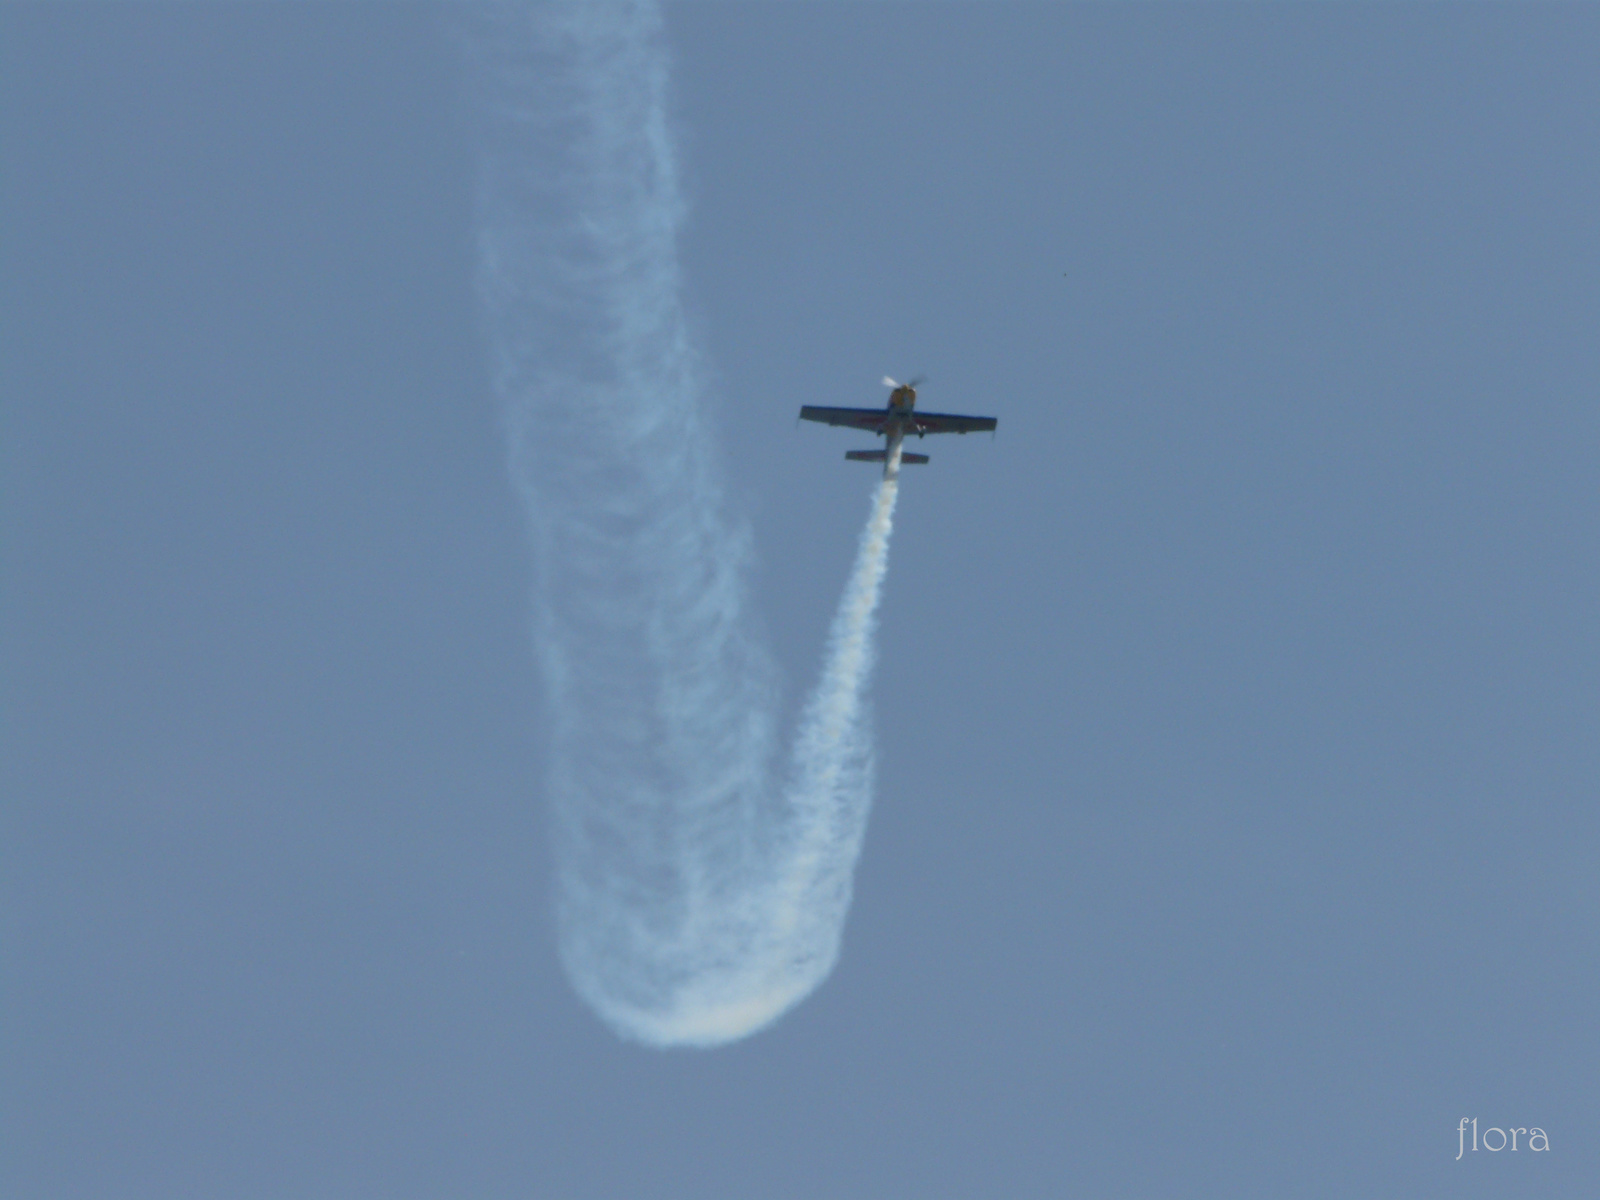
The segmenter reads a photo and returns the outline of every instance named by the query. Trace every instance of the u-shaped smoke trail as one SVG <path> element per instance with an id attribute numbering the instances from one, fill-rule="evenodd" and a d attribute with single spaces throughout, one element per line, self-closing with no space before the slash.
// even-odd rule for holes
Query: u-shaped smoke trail
<path id="1" fill-rule="evenodd" d="M 507 414 L 513 476 L 527 504 L 536 547 L 536 643 L 547 689 L 561 953 L 576 990 L 618 1032 L 654 1044 L 716 1045 L 760 1029 L 812 990 L 834 965 L 871 798 L 871 748 L 864 694 L 896 491 L 893 481 L 880 485 L 830 637 L 821 681 L 803 711 L 790 767 L 780 782 L 774 766 L 774 670 L 749 620 L 745 589 L 748 534 L 727 516 L 681 300 L 676 241 L 682 214 L 666 106 L 668 64 L 654 5 L 579 2 L 493 11 L 468 39 L 485 127 L 479 244 L 496 384 Z"/>

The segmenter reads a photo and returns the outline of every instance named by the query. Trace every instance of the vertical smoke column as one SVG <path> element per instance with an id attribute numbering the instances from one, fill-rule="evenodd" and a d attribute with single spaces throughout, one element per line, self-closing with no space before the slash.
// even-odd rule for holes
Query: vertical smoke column
<path id="1" fill-rule="evenodd" d="M 727 516 L 682 307 L 676 241 L 683 214 L 667 117 L 667 58 L 654 5 L 575 3 L 493 9 L 475 20 L 467 40 L 484 128 L 479 250 L 497 390 L 504 403 L 513 476 L 527 506 L 536 550 L 536 646 L 545 681 L 562 960 L 578 992 L 619 1033 L 655 1044 L 717 1044 L 759 1029 L 817 986 L 834 964 L 870 800 L 871 762 L 862 691 L 872 662 L 871 630 L 886 557 L 895 486 L 881 487 L 832 634 L 822 679 L 803 716 L 786 788 L 772 778 L 774 671 L 746 616 L 747 533 Z"/>

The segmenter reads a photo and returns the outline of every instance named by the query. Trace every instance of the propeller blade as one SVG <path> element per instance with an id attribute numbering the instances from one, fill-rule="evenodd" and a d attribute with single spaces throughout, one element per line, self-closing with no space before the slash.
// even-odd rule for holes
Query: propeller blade
<path id="1" fill-rule="evenodd" d="M 894 389 L 900 387 L 892 377 L 885 375 L 882 380 L 882 385 Z"/>

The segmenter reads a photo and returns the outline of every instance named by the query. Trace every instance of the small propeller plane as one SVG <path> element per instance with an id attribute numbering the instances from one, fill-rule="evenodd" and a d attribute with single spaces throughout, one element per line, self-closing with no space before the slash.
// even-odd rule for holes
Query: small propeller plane
<path id="1" fill-rule="evenodd" d="M 812 406 L 801 407 L 800 419 L 865 430 L 887 438 L 885 449 L 847 451 L 846 460 L 884 462 L 884 480 L 897 479 L 899 464 L 926 464 L 929 456 L 901 450 L 903 441 L 909 433 L 921 437 L 931 433 L 960 433 L 994 431 L 997 427 L 997 418 L 915 412 L 916 390 L 922 379 L 901 385 L 886 375 L 882 382 L 892 391 L 885 409 L 866 409 Z"/>

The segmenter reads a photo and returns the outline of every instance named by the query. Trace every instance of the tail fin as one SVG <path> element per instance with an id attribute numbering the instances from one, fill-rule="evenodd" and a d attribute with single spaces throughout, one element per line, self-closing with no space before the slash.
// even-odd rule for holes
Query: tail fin
<path id="1" fill-rule="evenodd" d="M 886 451 L 882 449 L 866 451 L 862 450 L 847 451 L 845 457 L 848 461 L 884 462 L 886 457 Z M 901 459 L 902 464 L 925 464 L 930 460 L 927 455 L 908 452 L 902 452 Z"/>

